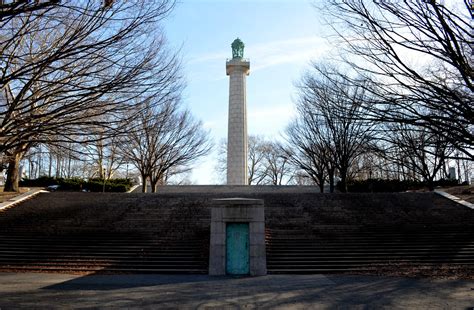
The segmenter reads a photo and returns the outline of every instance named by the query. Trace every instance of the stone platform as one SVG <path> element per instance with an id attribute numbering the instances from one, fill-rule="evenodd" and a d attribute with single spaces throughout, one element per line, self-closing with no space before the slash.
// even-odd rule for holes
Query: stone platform
<path id="1" fill-rule="evenodd" d="M 161 187 L 157 194 L 93 193 L 63 192 L 41 193 L 34 198 L 19 204 L 0 213 L 0 270 L 27 270 L 115 272 L 170 273 L 208 273 L 212 200 L 216 199 L 238 197 L 265 200 L 265 232 L 267 267 L 269 273 L 314 273 L 359 272 L 378 273 L 384 270 L 427 268 L 434 270 L 450 270 L 455 266 L 468 273 L 474 273 L 474 210 L 433 193 L 320 194 L 312 187 L 234 186 L 186 186 L 182 187 Z"/>

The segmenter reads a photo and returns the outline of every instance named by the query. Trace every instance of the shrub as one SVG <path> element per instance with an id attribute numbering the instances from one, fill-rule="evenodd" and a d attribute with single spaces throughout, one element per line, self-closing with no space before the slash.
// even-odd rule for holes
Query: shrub
<path id="1" fill-rule="evenodd" d="M 93 192 L 102 192 L 104 188 L 104 180 L 96 178 L 92 179 L 86 180 L 79 178 L 58 178 L 48 177 L 44 176 L 37 179 L 24 179 L 20 182 L 20 186 L 37 187 L 46 187 L 52 185 L 59 185 L 59 191 L 76 191 L 85 190 Z M 126 192 L 131 188 L 132 184 L 129 179 L 110 179 L 105 182 L 105 192 Z"/>
<path id="2" fill-rule="evenodd" d="M 369 179 L 367 180 L 356 180 L 348 182 L 347 188 L 349 192 L 400 192 L 405 191 L 409 189 L 414 189 L 418 184 L 414 184 L 417 182 L 407 181 L 392 180 L 378 179 Z M 338 182 L 338 188 L 341 186 Z"/>
<path id="3" fill-rule="evenodd" d="M 132 186 L 131 182 L 108 180 L 105 183 L 105 191 L 108 192 L 126 192 Z M 104 188 L 104 181 L 101 179 L 90 179 L 85 185 L 85 189 L 86 189 L 93 192 L 102 192 Z"/>
<path id="4" fill-rule="evenodd" d="M 60 186 L 59 190 L 77 191 L 82 190 L 82 187 L 84 183 L 84 181 L 83 179 L 75 178 L 70 178 L 68 179 L 59 179 L 59 182 L 58 182 Z"/>
<path id="5" fill-rule="evenodd" d="M 132 183 L 130 179 L 120 178 L 116 178 L 118 179 L 110 179 L 105 182 L 108 184 L 118 184 L 123 185 L 132 186 Z M 103 184 L 103 179 L 97 178 L 93 178 L 88 180 L 90 181 L 88 182 L 95 181 L 93 182 L 98 182 Z"/>
<path id="6" fill-rule="evenodd" d="M 460 185 L 458 180 L 456 179 L 441 179 L 434 182 L 435 187 L 436 186 L 445 187 L 456 186 Z"/>
<path id="7" fill-rule="evenodd" d="M 42 176 L 36 179 L 31 179 L 25 178 L 20 181 L 20 186 L 29 187 L 45 187 L 51 185 L 59 185 L 58 181 L 59 180 L 52 177 L 44 176 Z"/>
<path id="8" fill-rule="evenodd" d="M 419 181 L 405 180 L 400 180 L 392 179 L 394 180 L 380 179 L 369 179 L 365 180 L 355 180 L 348 182 L 347 187 L 349 192 L 401 192 L 409 190 L 418 190 L 427 187 L 426 182 Z M 434 182 L 434 187 L 441 186 L 454 186 L 459 185 L 457 180 L 440 179 Z M 338 183 L 336 188 L 340 189 L 340 183 Z"/>

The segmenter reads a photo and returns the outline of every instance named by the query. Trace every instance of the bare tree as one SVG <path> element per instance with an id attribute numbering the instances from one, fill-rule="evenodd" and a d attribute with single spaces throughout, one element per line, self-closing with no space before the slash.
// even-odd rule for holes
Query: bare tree
<path id="1" fill-rule="evenodd" d="M 219 142 L 217 146 L 217 157 L 216 162 L 214 166 L 214 171 L 216 175 L 217 173 L 217 182 L 224 184 L 225 184 L 226 180 L 227 162 L 227 139 L 223 138 L 219 141 Z"/>
<path id="2" fill-rule="evenodd" d="M 25 155 L 30 147 L 30 143 L 26 143 L 17 146 L 12 153 L 12 154 L 7 157 L 8 164 L 7 173 L 7 177 L 5 181 L 4 187 L 4 191 L 19 191 L 19 181 L 21 177 L 19 169 L 19 164 L 24 155 Z"/>
<path id="3" fill-rule="evenodd" d="M 281 143 L 267 140 L 261 136 L 250 135 L 248 141 L 248 157 L 247 161 L 248 177 L 248 185 L 282 185 L 290 183 L 295 175 L 294 167 L 290 161 Z M 216 171 L 219 175 L 224 176 L 227 168 L 226 164 L 227 158 L 227 144 L 224 139 L 220 144 L 218 158 L 216 166 Z"/>
<path id="4" fill-rule="evenodd" d="M 171 168 L 180 168 L 174 171 L 174 174 L 186 172 L 190 170 L 190 165 L 199 158 L 209 153 L 211 146 L 209 142 L 208 133 L 203 130 L 201 122 L 194 120 L 189 111 L 178 111 L 165 121 L 166 125 L 164 132 L 157 132 L 160 144 L 154 159 L 155 165 L 152 170 L 151 181 L 152 192 L 156 192 L 156 186 L 160 184 L 165 185 Z"/>
<path id="5" fill-rule="evenodd" d="M 284 149 L 282 144 L 278 142 L 266 142 L 263 151 L 264 158 L 266 180 L 266 183 L 273 185 L 281 185 L 290 183 L 292 181 L 294 174 L 294 167 L 288 157 Z"/>
<path id="6" fill-rule="evenodd" d="M 105 180 L 109 180 L 121 166 L 125 163 L 124 159 L 120 154 L 120 135 L 115 135 L 105 134 L 102 130 L 96 134 L 93 143 L 85 144 L 81 152 L 85 158 L 86 156 L 92 164 L 94 172 L 92 176 Z"/>
<path id="7" fill-rule="evenodd" d="M 309 176 L 304 170 L 300 169 L 295 171 L 292 181 L 292 184 L 300 186 L 313 186 L 316 184 Z"/>
<path id="8" fill-rule="evenodd" d="M 434 133 L 430 132 L 425 128 L 416 127 L 403 124 L 397 125 L 389 125 L 385 139 L 389 141 L 388 150 L 384 153 L 387 158 L 392 161 L 412 172 L 415 179 L 420 176 L 420 180 L 425 181 L 430 191 L 434 190 L 434 180 L 443 168 L 448 157 L 453 151 L 453 147 L 442 137 Z"/>
<path id="9" fill-rule="evenodd" d="M 24 11 L 1 20 L 0 39 L 0 88 L 8 94 L 0 102 L 0 153 L 9 160 L 9 181 L 4 190 L 17 190 L 18 178 L 13 171 L 18 169 L 18 164 L 25 150 L 38 143 L 91 142 L 95 136 L 90 134 L 101 130 L 115 134 L 121 130 L 122 115 L 132 116 L 133 106 L 140 100 L 163 96 L 173 91 L 179 70 L 178 58 L 166 49 L 165 42 L 159 23 L 168 13 L 173 6 L 172 0 L 147 1 L 141 0 L 117 2 L 106 4 L 90 0 L 81 2 L 63 1 L 43 9 Z"/>
<path id="10" fill-rule="evenodd" d="M 303 170 L 306 174 L 319 188 L 321 193 L 324 192 L 324 186 L 327 174 L 327 166 L 332 164 L 334 162 L 327 152 L 325 142 L 323 144 L 319 134 L 318 124 L 311 119 L 312 114 L 308 114 L 309 117 L 300 117 L 294 120 L 286 129 L 286 138 L 288 146 L 284 148 L 285 154 L 294 166 Z M 332 182 L 332 192 L 334 189 L 334 182 Z"/>
<path id="11" fill-rule="evenodd" d="M 61 0 L 39 1 L 10 1 L 0 0 L 0 21 L 4 23 L 9 19 L 22 14 L 40 11 L 41 10 L 47 9 L 59 4 Z"/>
<path id="12" fill-rule="evenodd" d="M 374 123 L 366 121 L 362 115 L 365 106 L 369 102 L 365 88 L 358 85 L 352 85 L 347 83 L 346 75 L 331 67 L 314 64 L 313 68 L 315 72 L 304 75 L 299 86 L 299 100 L 297 104 L 299 121 L 292 133 L 292 128 L 288 133 L 292 134 L 295 147 L 299 148 L 299 154 L 304 156 L 298 161 L 302 162 L 305 157 L 312 160 L 305 165 L 309 174 L 315 167 L 321 173 L 321 161 L 326 164 L 326 169 L 330 178 L 335 168 L 339 172 L 342 192 L 347 191 L 347 180 L 350 169 L 355 159 L 366 152 L 374 138 Z M 321 186 L 321 176 L 314 179 Z M 302 137 L 294 137 L 298 132 L 303 133 Z"/>
<path id="13" fill-rule="evenodd" d="M 474 115 L 473 111 L 474 93 L 474 59 L 472 55 L 473 44 L 472 1 L 383 1 L 371 1 L 357 0 L 349 1 L 331 0 L 326 3 L 326 11 L 331 17 L 330 23 L 345 43 L 338 48 L 345 47 L 348 54 L 343 55 L 345 62 L 371 80 L 371 87 L 367 89 L 377 104 L 368 108 L 366 117 L 387 122 L 398 123 L 423 127 L 448 141 L 467 158 L 474 159 Z"/>
<path id="14" fill-rule="evenodd" d="M 266 142 L 263 136 L 250 135 L 248 138 L 248 157 L 247 161 L 248 177 L 248 185 L 259 185 L 264 184 L 267 176 L 267 168 L 265 164 L 265 148 Z M 215 169 L 217 173 L 222 177 L 222 181 L 225 182 L 225 178 L 227 166 L 227 140 L 222 140 L 219 145 L 218 150 L 218 154 L 217 163 Z"/>
<path id="15" fill-rule="evenodd" d="M 266 164 L 264 159 L 268 158 L 267 154 L 268 150 L 268 144 L 262 136 L 254 135 L 250 135 L 248 138 L 248 157 L 247 161 L 248 167 L 248 185 L 262 185 L 265 181 L 268 174 L 268 159 Z"/>
<path id="16" fill-rule="evenodd" d="M 207 154 L 211 148 L 207 132 L 202 129 L 202 123 L 193 119 L 189 112 L 180 110 L 176 100 L 169 100 L 155 107 L 149 105 L 139 113 L 139 117 L 132 122 L 129 132 L 125 136 L 121 144 L 121 149 L 125 159 L 134 164 L 140 172 L 143 182 L 142 191 L 146 192 L 148 178 L 150 179 L 152 192 L 156 191 L 157 185 L 163 185 L 171 174 L 187 172 L 190 166 L 197 159 Z"/>

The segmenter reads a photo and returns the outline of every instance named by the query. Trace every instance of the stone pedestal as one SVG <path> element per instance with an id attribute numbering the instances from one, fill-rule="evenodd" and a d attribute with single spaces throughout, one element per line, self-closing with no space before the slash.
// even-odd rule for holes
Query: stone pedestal
<path id="1" fill-rule="evenodd" d="M 211 219 L 210 253 L 209 260 L 209 275 L 226 275 L 226 227 L 227 223 L 249 223 L 249 241 L 250 275 L 255 276 L 266 275 L 267 271 L 266 264 L 265 231 L 264 202 L 260 199 L 232 198 L 227 199 L 217 199 L 213 200 Z"/>
<path id="2" fill-rule="evenodd" d="M 247 122 L 246 99 L 246 77 L 249 73 L 250 63 L 242 58 L 235 58 L 227 61 L 226 66 L 226 72 L 229 77 L 229 97 L 228 132 L 227 159 L 227 185 L 248 185 L 247 168 Z"/>

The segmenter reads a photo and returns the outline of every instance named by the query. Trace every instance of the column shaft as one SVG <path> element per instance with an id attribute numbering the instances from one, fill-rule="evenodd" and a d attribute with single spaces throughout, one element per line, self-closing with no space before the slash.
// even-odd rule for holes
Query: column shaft
<path id="1" fill-rule="evenodd" d="M 229 84 L 229 103 L 228 126 L 227 166 L 227 185 L 248 185 L 247 170 L 247 122 L 246 99 L 246 77 L 249 67 L 248 62 L 232 60 L 232 64 L 227 63 L 227 72 L 230 77 Z"/>

